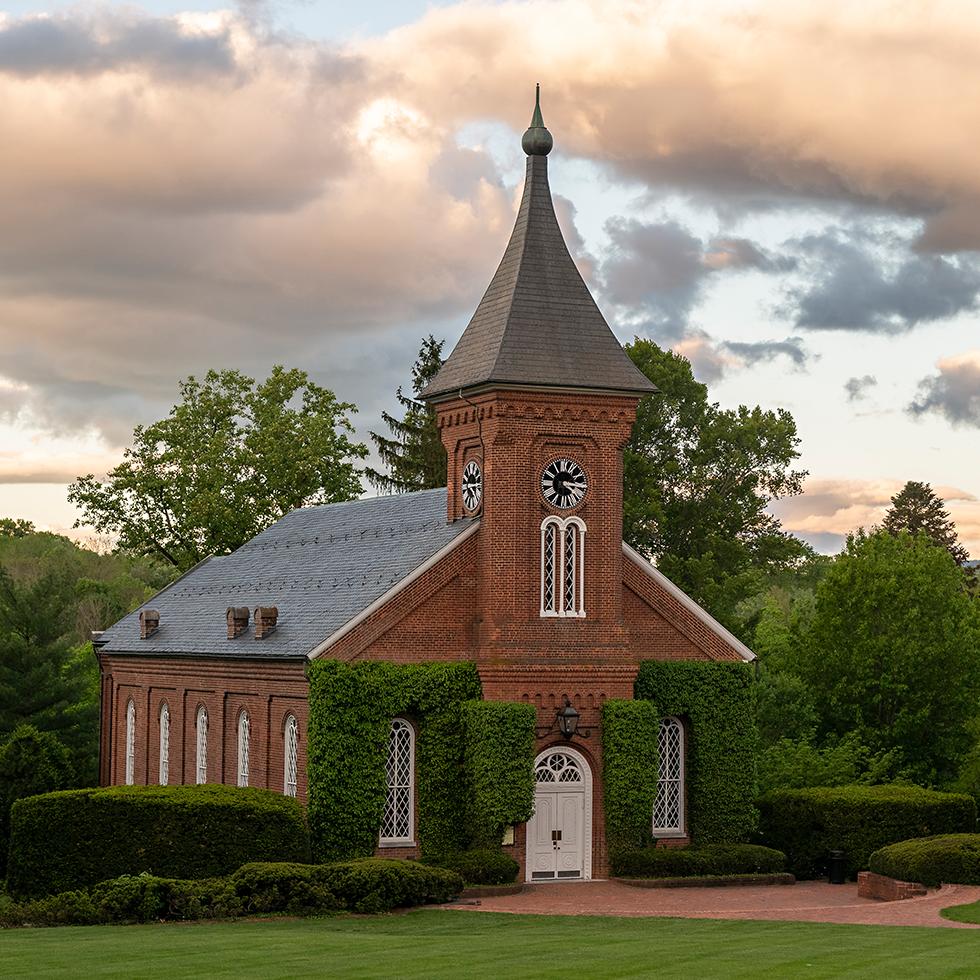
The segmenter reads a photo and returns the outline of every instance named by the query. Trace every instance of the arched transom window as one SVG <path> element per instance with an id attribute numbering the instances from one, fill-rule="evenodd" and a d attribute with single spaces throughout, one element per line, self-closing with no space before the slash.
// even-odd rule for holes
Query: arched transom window
<path id="1" fill-rule="evenodd" d="M 657 792 L 653 813 L 653 832 L 655 836 L 684 836 L 684 731 L 682 723 L 675 716 L 661 719 L 659 731 L 659 766 Z"/>
<path id="2" fill-rule="evenodd" d="M 249 752 L 250 730 L 250 719 L 247 711 L 243 709 L 240 713 L 238 724 L 238 786 L 246 788 L 249 784 Z"/>
<path id="3" fill-rule="evenodd" d="M 585 617 L 584 597 L 585 545 L 586 524 L 580 518 L 549 516 L 541 524 L 541 615 L 557 617 Z"/>
<path id="4" fill-rule="evenodd" d="M 284 795 L 297 797 L 298 742 L 299 730 L 298 722 L 295 716 L 291 714 L 286 717 L 284 729 Z"/>
<path id="5" fill-rule="evenodd" d="M 134 700 L 130 699 L 127 704 L 126 715 L 125 769 L 125 785 L 130 785 L 134 784 L 135 764 L 135 756 L 136 712 Z"/>
<path id="6" fill-rule="evenodd" d="M 578 763 L 574 758 L 561 752 L 555 752 L 539 760 L 535 772 L 535 779 L 538 784 L 563 783 L 583 783 L 582 773 Z"/>
<path id="7" fill-rule="evenodd" d="M 159 784 L 166 787 L 169 782 L 169 753 L 170 731 L 170 716 L 168 704 L 164 702 L 161 706 L 159 720 Z"/>
<path id="8" fill-rule="evenodd" d="M 208 774 L 208 757 L 207 748 L 208 726 L 208 716 L 206 708 L 202 705 L 198 708 L 196 719 L 196 784 L 203 784 L 207 782 Z"/>
<path id="9" fill-rule="evenodd" d="M 414 815 L 414 770 L 415 736 L 413 727 L 405 719 L 395 718 L 391 724 L 386 765 L 387 793 L 380 834 L 381 844 L 411 843 L 413 839 Z"/>

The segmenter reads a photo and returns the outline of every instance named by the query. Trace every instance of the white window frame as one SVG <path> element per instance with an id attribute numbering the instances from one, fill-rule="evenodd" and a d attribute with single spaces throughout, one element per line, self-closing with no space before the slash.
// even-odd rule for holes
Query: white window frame
<path id="1" fill-rule="evenodd" d="M 298 742 L 299 738 L 299 727 L 296 715 L 290 714 L 285 718 L 284 733 L 284 795 L 293 797 L 297 797 Z"/>
<path id="2" fill-rule="evenodd" d="M 242 709 L 239 715 L 238 722 L 238 787 L 245 787 L 249 786 L 249 760 L 250 738 L 250 719 L 247 709 Z"/>
<path id="3" fill-rule="evenodd" d="M 207 783 L 208 771 L 207 745 L 208 731 L 208 713 L 205 705 L 200 705 L 196 715 L 196 784 L 201 785 Z"/>
<path id="4" fill-rule="evenodd" d="M 125 759 L 125 785 L 133 785 L 135 780 L 135 759 L 136 709 L 134 700 L 130 698 L 127 703 L 126 714 Z"/>
<path id="5" fill-rule="evenodd" d="M 566 618 L 582 618 L 586 616 L 584 597 L 585 591 L 585 541 L 587 526 L 581 518 L 572 516 L 564 518 L 549 514 L 541 523 L 540 584 L 540 613 L 541 617 Z M 568 529 L 575 529 L 573 541 L 576 552 L 570 578 L 566 574 L 566 538 Z M 552 575 L 549 582 L 546 572 L 546 554 L 549 532 L 554 535 L 554 549 L 552 563 Z"/>
<path id="6" fill-rule="evenodd" d="M 660 838 L 687 837 L 685 826 L 686 822 L 686 731 L 683 722 L 675 716 L 669 716 L 661 719 L 658 735 L 659 749 L 659 767 L 657 785 L 657 793 L 652 816 L 652 831 L 654 836 Z M 658 826 L 657 817 L 668 782 L 676 787 L 677 795 L 677 817 L 676 826 Z M 677 731 L 677 767 L 678 777 L 669 779 L 666 775 L 669 770 L 669 760 L 665 758 L 663 733 L 667 726 Z"/>
<path id="7" fill-rule="evenodd" d="M 159 721 L 159 784 L 163 786 L 169 785 L 169 757 L 170 735 L 170 715 L 168 703 L 164 700 L 160 706 Z"/>
<path id="8" fill-rule="evenodd" d="M 403 846 L 414 845 L 415 807 L 415 771 L 416 739 L 414 726 L 404 718 L 393 718 L 391 724 L 386 761 L 386 783 L 387 787 L 385 809 L 379 839 L 380 846 Z M 386 834 L 385 817 L 392 806 L 392 795 L 407 791 L 407 819 L 400 822 L 407 824 L 407 833 L 398 836 L 393 832 L 398 826 L 389 826 L 392 833 Z M 397 781 L 397 758 L 392 765 L 392 752 L 398 750 L 398 742 L 400 734 L 406 732 L 408 736 L 409 763 L 407 781 Z M 397 810 L 391 809 L 392 814 L 397 814 Z M 396 779 L 392 779 L 393 771 Z M 397 807 L 397 800 L 393 805 Z"/>

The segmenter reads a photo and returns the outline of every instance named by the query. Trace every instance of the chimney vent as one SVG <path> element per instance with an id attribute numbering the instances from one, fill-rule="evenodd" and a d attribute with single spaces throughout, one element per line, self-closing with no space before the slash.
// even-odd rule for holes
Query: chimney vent
<path id="1" fill-rule="evenodd" d="M 255 640 L 261 640 L 273 632 L 276 628 L 278 616 L 278 608 L 274 606 L 270 607 L 256 607 L 254 613 L 255 635 Z"/>
<path id="2" fill-rule="evenodd" d="M 160 615 L 159 611 L 151 609 L 145 609 L 140 612 L 139 618 L 140 624 L 140 639 L 147 639 L 156 633 L 159 628 L 160 620 Z"/>
<path id="3" fill-rule="evenodd" d="M 228 607 L 226 612 L 227 634 L 227 639 L 236 639 L 247 631 L 248 627 L 250 611 L 248 607 Z"/>

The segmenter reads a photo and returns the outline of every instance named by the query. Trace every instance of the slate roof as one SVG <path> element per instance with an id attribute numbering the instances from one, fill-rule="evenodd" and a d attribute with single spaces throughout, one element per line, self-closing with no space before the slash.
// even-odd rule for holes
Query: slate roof
<path id="1" fill-rule="evenodd" d="M 132 612 L 102 634 L 100 646 L 105 652 L 153 655 L 183 654 L 267 659 L 303 657 L 474 523 L 464 519 L 448 525 L 445 488 L 416 493 L 296 509 L 230 555 L 212 558 L 194 568 L 142 606 L 160 611 L 160 629 L 146 641 L 139 638 L 139 610 Z M 261 641 L 254 640 L 254 627 L 236 640 L 228 640 L 225 614 L 228 606 L 247 606 L 252 610 L 257 606 L 279 606 L 277 630 Z"/>
<path id="2" fill-rule="evenodd" d="M 556 219 L 548 179 L 546 155 L 529 155 L 526 180 L 516 223 L 501 262 L 472 319 L 445 364 L 421 395 L 429 399 L 490 383 L 501 383 L 611 390 L 647 394 L 657 390 L 629 358 L 610 329 L 569 254 Z"/>

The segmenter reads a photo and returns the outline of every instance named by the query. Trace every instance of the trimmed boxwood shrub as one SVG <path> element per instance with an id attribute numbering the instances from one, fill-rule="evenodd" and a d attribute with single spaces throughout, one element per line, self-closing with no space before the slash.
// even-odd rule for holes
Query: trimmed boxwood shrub
<path id="1" fill-rule="evenodd" d="M 635 698 L 652 701 L 662 717 L 676 716 L 686 720 L 686 787 L 688 806 L 688 831 L 693 842 L 698 845 L 745 840 L 755 830 L 757 821 L 755 764 L 758 738 L 754 718 L 752 665 L 748 663 L 688 661 L 643 661 L 640 666 L 635 686 Z"/>
<path id="2" fill-rule="evenodd" d="M 128 786 L 55 792 L 20 800 L 12 807 L 8 889 L 14 897 L 35 897 L 90 887 L 103 880 L 148 872 L 159 877 L 196 879 L 228 874 L 250 860 L 309 861 L 309 838 L 302 806 L 297 800 L 271 791 L 218 785 L 160 787 Z"/>
<path id="3" fill-rule="evenodd" d="M 916 882 L 932 887 L 942 884 L 980 884 L 980 834 L 950 834 L 908 840 L 886 846 L 872 853 L 869 859 L 870 871 L 900 880 Z"/>
<path id="4" fill-rule="evenodd" d="M 464 884 L 459 874 L 449 869 L 426 866 L 413 861 L 401 861 L 373 858 L 319 866 L 317 877 L 342 903 L 345 908 L 358 913 L 378 913 L 395 908 L 447 902 L 458 896 Z"/>
<path id="5" fill-rule="evenodd" d="M 690 877 L 763 873 L 773 874 L 785 871 L 786 855 L 780 851 L 758 845 L 744 844 L 714 844 L 701 847 L 674 848 L 666 847 L 649 847 L 638 850 L 612 852 L 611 863 L 613 874 L 622 877 L 655 878 Z"/>
<path id="6" fill-rule="evenodd" d="M 449 869 L 458 873 L 467 885 L 488 885 L 509 884 L 516 880 L 519 870 L 518 862 L 500 850 L 486 849 L 474 849 L 427 860 L 426 863 Z"/>
<path id="7" fill-rule="evenodd" d="M 814 878 L 824 874 L 828 853 L 832 849 L 845 852 L 848 876 L 854 877 L 859 870 L 867 868 L 870 855 L 883 846 L 916 837 L 972 831 L 976 824 L 976 805 L 971 797 L 959 794 L 940 793 L 909 785 L 888 785 L 872 786 L 855 785 L 849 786 L 777 790 L 765 795 L 759 801 L 761 816 L 760 832 L 764 843 L 784 851 L 789 861 L 789 870 L 799 878 Z"/>

